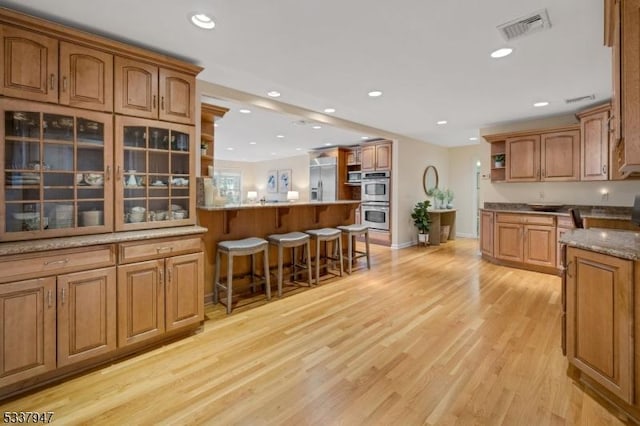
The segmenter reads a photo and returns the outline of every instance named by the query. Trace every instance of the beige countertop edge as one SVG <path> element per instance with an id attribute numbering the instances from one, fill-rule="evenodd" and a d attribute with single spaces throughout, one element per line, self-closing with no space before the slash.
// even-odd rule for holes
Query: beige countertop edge
<path id="1" fill-rule="evenodd" d="M 504 213 L 527 214 L 544 215 L 561 216 L 568 217 L 570 213 L 566 212 L 550 212 L 527 210 L 494 209 L 481 208 L 480 211 L 497 212 Z M 601 214 L 593 214 L 585 213 L 580 215 L 582 218 L 603 219 L 612 219 L 627 220 L 631 220 L 631 215 Z"/>
<path id="2" fill-rule="evenodd" d="M 629 231 L 617 231 L 606 229 L 575 229 L 565 233 L 558 241 L 569 246 L 617 257 L 632 260 L 640 260 L 640 233 Z"/>
<path id="3" fill-rule="evenodd" d="M 207 228 L 196 226 L 183 226 L 159 229 L 131 231 L 92 235 L 67 237 L 25 241 L 0 243 L 0 256 L 63 249 L 125 242 L 158 238 L 202 234 L 206 232 Z"/>
<path id="4" fill-rule="evenodd" d="M 197 210 L 208 211 L 215 211 L 234 210 L 245 209 L 268 208 L 287 208 L 292 207 L 315 206 L 345 205 L 350 204 L 361 204 L 361 200 L 336 200 L 338 201 L 322 202 L 292 202 L 270 203 L 262 204 L 258 203 L 252 204 L 242 204 L 219 206 L 203 206 L 201 205 L 197 206 Z"/>

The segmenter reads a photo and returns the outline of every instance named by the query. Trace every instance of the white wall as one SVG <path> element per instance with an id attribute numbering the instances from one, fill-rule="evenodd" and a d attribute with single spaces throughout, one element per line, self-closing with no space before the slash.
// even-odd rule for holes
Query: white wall
<path id="1" fill-rule="evenodd" d="M 214 162 L 214 169 L 238 169 L 242 171 L 242 192 L 244 200 L 248 191 L 257 191 L 259 200 L 263 196 L 268 200 L 286 201 L 286 194 L 275 193 L 266 193 L 266 184 L 267 174 L 269 170 L 288 169 L 292 170 L 292 190 L 299 191 L 301 201 L 309 201 L 309 156 L 306 154 L 303 155 L 275 160 L 258 162 L 247 162 L 222 160 L 216 159 Z"/>
<path id="2" fill-rule="evenodd" d="M 476 187 L 476 173 L 478 160 L 482 165 L 483 160 L 488 161 L 488 156 L 485 160 L 481 145 L 477 144 L 475 145 L 453 148 L 449 149 L 449 187 L 454 193 L 455 197 L 453 203 L 456 210 L 456 235 L 466 237 L 477 237 L 477 231 L 478 191 Z"/>
<path id="3" fill-rule="evenodd" d="M 415 243 L 417 239 L 417 232 L 410 215 L 414 205 L 418 202 L 427 199 L 423 186 L 423 174 L 426 167 L 433 164 L 438 170 L 439 176 L 439 188 L 446 188 L 449 184 L 449 154 L 448 149 L 430 144 L 409 140 L 394 141 L 393 150 L 392 198 L 394 201 L 391 212 L 392 226 L 392 247 L 397 248 L 407 247 Z"/>

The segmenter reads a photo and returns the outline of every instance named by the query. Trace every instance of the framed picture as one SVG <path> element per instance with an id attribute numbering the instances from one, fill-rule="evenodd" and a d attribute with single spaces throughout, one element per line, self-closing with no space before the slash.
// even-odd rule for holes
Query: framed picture
<path id="1" fill-rule="evenodd" d="M 283 170 L 278 170 L 278 192 L 285 194 L 292 189 L 291 180 L 291 173 L 292 173 L 291 169 L 285 169 Z"/>
<path id="2" fill-rule="evenodd" d="M 266 189 L 268 193 L 275 193 L 279 190 L 278 189 L 277 170 L 271 170 L 267 172 L 267 185 Z"/>

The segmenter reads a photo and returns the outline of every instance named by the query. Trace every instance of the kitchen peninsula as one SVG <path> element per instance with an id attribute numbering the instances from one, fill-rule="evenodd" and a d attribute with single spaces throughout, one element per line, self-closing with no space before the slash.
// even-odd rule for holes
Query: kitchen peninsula
<path id="1" fill-rule="evenodd" d="M 343 225 L 353 224 L 355 220 L 355 211 L 360 205 L 360 200 L 341 200 L 328 202 L 295 202 L 239 204 L 220 206 L 198 206 L 198 224 L 209 229 L 204 236 L 205 254 L 205 294 L 208 300 L 213 292 L 213 282 L 216 247 L 219 241 L 240 239 L 250 237 L 257 237 L 266 238 L 268 235 Z M 249 264 L 239 261 L 234 264 L 234 274 L 248 271 Z M 271 257 L 270 262 L 271 267 L 276 265 L 276 257 Z M 285 258 L 285 264 L 289 260 Z"/>

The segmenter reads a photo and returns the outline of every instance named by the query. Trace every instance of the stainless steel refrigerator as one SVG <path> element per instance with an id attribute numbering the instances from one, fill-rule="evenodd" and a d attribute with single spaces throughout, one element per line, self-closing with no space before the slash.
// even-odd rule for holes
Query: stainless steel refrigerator
<path id="1" fill-rule="evenodd" d="M 337 158 L 333 157 L 321 157 L 310 160 L 310 201 L 335 201 L 337 189 Z"/>

